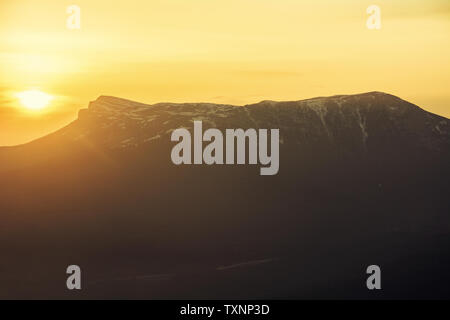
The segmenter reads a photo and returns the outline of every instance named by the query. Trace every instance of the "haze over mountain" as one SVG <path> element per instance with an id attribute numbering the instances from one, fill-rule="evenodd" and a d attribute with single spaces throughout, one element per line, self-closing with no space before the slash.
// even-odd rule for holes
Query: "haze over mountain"
<path id="1" fill-rule="evenodd" d="M 162 103 L 148 105 L 114 97 L 102 96 L 80 111 L 78 119 L 54 133 L 24 145 L 0 148 L 1 216 L 0 249 L 5 258 L 0 273 L 4 285 L 0 286 L 0 297 L 126 297 L 159 298 L 308 298 L 352 297 L 363 298 L 449 297 L 450 237 L 449 167 L 450 153 L 449 119 L 425 111 L 397 97 L 382 92 L 372 92 L 358 95 L 325 97 L 289 102 L 264 101 L 246 106 L 221 105 L 206 103 Z M 193 120 L 203 120 L 203 129 L 251 128 L 280 129 L 280 170 L 276 176 L 259 176 L 257 166 L 175 166 L 170 159 L 172 130 L 183 127 L 193 130 Z M 65 266 L 78 263 L 85 271 L 85 285 L 81 293 L 66 292 L 65 287 Z M 383 293 L 374 295 L 365 288 L 365 267 L 378 263 L 383 270 Z"/>

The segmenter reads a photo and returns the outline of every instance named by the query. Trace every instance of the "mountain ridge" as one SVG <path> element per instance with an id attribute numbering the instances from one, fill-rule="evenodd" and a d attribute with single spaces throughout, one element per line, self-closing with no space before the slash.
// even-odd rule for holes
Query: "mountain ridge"
<path id="1" fill-rule="evenodd" d="M 78 121 L 96 121 L 106 127 L 110 125 L 120 130 L 126 130 L 127 126 L 138 128 L 142 134 L 147 135 L 146 139 L 165 136 L 178 127 L 192 127 L 193 120 L 204 120 L 206 127 L 229 128 L 261 128 L 268 127 L 293 130 L 293 125 L 299 129 L 303 128 L 310 131 L 322 130 L 331 139 L 336 138 L 342 131 L 349 127 L 359 127 L 362 141 L 366 141 L 371 131 L 378 130 L 375 126 L 397 127 L 396 130 L 409 130 L 411 135 L 415 129 L 423 130 L 426 126 L 432 135 L 444 136 L 448 140 L 448 119 L 428 112 L 417 106 L 391 94 L 375 91 L 354 95 L 337 95 L 329 97 L 318 97 L 309 99 L 292 101 L 262 101 L 258 103 L 239 106 L 225 104 L 203 103 L 177 103 L 163 102 L 149 105 L 125 99 L 108 96 L 101 96 L 90 103 L 88 109 L 81 109 L 79 115 Z M 408 121 L 423 128 L 408 128 Z M 152 133 L 152 128 L 161 128 Z"/>
<path id="2" fill-rule="evenodd" d="M 164 141 L 169 145 L 171 131 L 183 127 L 192 129 L 194 120 L 201 120 L 205 129 L 216 128 L 223 130 L 230 128 L 280 129 L 280 143 L 303 149 L 307 152 L 315 152 L 320 148 L 330 150 L 338 148 L 334 153 L 364 153 L 372 151 L 380 153 L 408 147 L 427 152 L 448 153 L 450 146 L 449 119 L 431 113 L 394 95 L 376 91 L 353 95 L 336 95 L 329 97 L 317 97 L 303 100 L 289 101 L 262 101 L 258 103 L 241 106 L 209 103 L 177 103 L 163 102 L 152 104 L 146 104 L 122 98 L 102 95 L 89 103 L 88 107 L 80 110 L 77 119 L 64 127 L 50 134 L 22 145 L 0 148 L 0 161 L 3 153 L 13 150 L 42 149 L 42 159 L 49 159 L 53 152 L 44 155 L 46 148 L 59 148 L 71 145 L 92 146 L 102 149 L 128 149 Z M 30 161 L 26 159 L 18 159 L 17 164 Z M 322 150 L 322 156 L 327 155 Z"/>
<path id="3" fill-rule="evenodd" d="M 265 100 L 255 103 L 242 105 L 220 104 L 205 102 L 189 102 L 183 103 L 161 102 L 150 104 L 133 101 L 134 100 L 108 95 L 100 95 L 97 99 L 90 102 L 87 108 L 81 108 L 78 112 L 78 117 L 67 125 L 48 134 L 25 143 L 14 146 L 0 146 L 0 149 L 7 149 L 25 146 L 31 143 L 44 139 L 70 127 L 76 122 L 82 119 L 91 112 L 103 112 L 107 111 L 119 114 L 126 110 L 131 111 L 138 109 L 149 111 L 153 108 L 172 106 L 178 108 L 197 106 L 208 108 L 215 107 L 219 109 L 229 110 L 231 108 L 249 108 L 269 106 L 277 106 L 281 107 L 288 104 L 295 104 L 299 107 L 306 106 L 314 110 L 321 111 L 324 103 L 340 101 L 348 99 L 355 99 L 368 97 L 372 99 L 383 98 L 387 98 L 392 101 L 396 101 L 403 102 L 412 109 L 419 110 L 428 116 L 437 119 L 439 118 L 444 126 L 444 133 L 448 134 L 448 123 L 449 119 L 443 116 L 426 111 L 418 106 L 389 93 L 377 91 L 356 94 L 325 96 L 314 97 L 306 99 L 281 101 Z M 437 130 L 442 132 L 442 128 L 438 126 Z M 335 106 L 340 107 L 338 102 Z M 355 105 L 356 109 L 359 106 Z"/>
<path id="4" fill-rule="evenodd" d="M 304 102 L 314 100 L 331 99 L 335 99 L 353 97 L 359 97 L 370 96 L 374 97 L 379 96 L 385 96 L 404 101 L 409 103 L 409 102 L 399 97 L 392 94 L 381 91 L 370 91 L 354 94 L 339 94 L 328 96 L 319 96 L 308 98 L 296 100 L 263 100 L 259 101 L 259 102 L 241 105 L 228 104 L 224 103 L 202 102 L 175 102 L 165 101 L 148 104 L 143 102 L 137 101 L 131 99 L 114 96 L 110 95 L 100 95 L 94 100 L 89 103 L 93 103 L 105 101 L 108 102 L 121 102 L 130 103 L 138 105 L 144 105 L 149 107 L 157 105 L 187 105 L 191 104 L 210 105 L 224 106 L 243 107 L 258 105 L 266 103 L 281 103 Z M 411 105 L 418 106 L 411 103 Z"/>

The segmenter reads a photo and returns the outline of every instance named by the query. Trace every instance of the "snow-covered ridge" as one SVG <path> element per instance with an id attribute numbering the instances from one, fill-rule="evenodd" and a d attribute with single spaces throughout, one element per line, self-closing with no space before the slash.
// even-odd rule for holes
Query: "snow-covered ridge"
<path id="1" fill-rule="evenodd" d="M 352 100 L 364 97 L 370 97 L 374 99 L 384 96 L 385 97 L 389 97 L 400 100 L 400 98 L 386 93 L 374 91 L 366 93 L 351 95 L 338 95 L 327 97 L 316 97 L 307 99 L 291 101 L 281 101 L 265 100 L 258 103 L 241 106 L 227 104 L 205 103 L 184 103 L 162 102 L 154 104 L 147 104 L 127 99 L 112 96 L 100 95 L 95 101 L 91 101 L 88 108 L 93 111 L 103 110 L 108 111 L 114 109 L 126 111 L 132 108 L 137 109 L 147 109 L 153 107 L 171 107 L 175 108 L 196 106 L 204 108 L 215 108 L 246 107 L 251 107 L 261 105 L 276 105 L 282 103 L 291 103 L 296 102 L 300 104 L 306 104 L 311 107 L 321 107 L 326 102 L 332 101 L 340 104 L 349 100 Z"/>
<path id="2" fill-rule="evenodd" d="M 301 108 L 307 108 L 315 112 L 320 119 L 322 124 L 326 129 L 326 116 L 330 108 L 336 107 L 340 108 L 343 104 L 350 103 L 355 104 L 360 98 L 369 99 L 376 99 L 382 97 L 386 97 L 401 101 L 401 99 L 381 92 L 372 92 L 356 95 L 338 95 L 330 97 L 318 97 L 304 100 L 279 102 L 267 100 L 258 103 L 241 106 L 223 104 L 205 103 L 176 103 L 164 102 L 153 104 L 146 104 L 122 98 L 101 95 L 94 101 L 90 102 L 88 109 L 80 111 L 80 117 L 88 114 L 111 121 L 116 121 L 120 119 L 124 119 L 147 122 L 155 120 L 158 116 L 165 115 L 192 117 L 191 119 L 211 121 L 213 117 L 223 118 L 227 118 L 231 113 L 244 111 L 249 117 L 252 117 L 251 112 L 258 107 L 272 107 L 276 109 L 285 105 L 294 106 Z"/>
<path id="3" fill-rule="evenodd" d="M 427 112 L 414 105 L 395 96 L 380 92 L 370 92 L 356 95 L 339 95 L 328 97 L 320 97 L 303 100 L 278 102 L 269 100 L 243 106 L 208 103 L 175 103 L 165 102 L 153 104 L 147 104 L 110 96 L 101 96 L 90 103 L 88 109 L 80 110 L 78 123 L 83 127 L 83 132 L 77 132 L 76 138 L 94 136 L 97 140 L 102 139 L 104 143 L 114 148 L 130 147 L 163 140 L 171 141 L 168 137 L 174 129 L 182 127 L 191 129 L 195 120 L 201 120 L 205 128 L 217 128 L 223 130 L 227 128 L 280 128 L 280 138 L 283 142 L 300 144 L 307 140 L 314 141 L 326 141 L 334 146 L 350 142 L 349 149 L 357 146 L 363 150 L 370 149 L 371 142 L 382 137 L 386 130 L 394 134 L 421 135 L 421 139 L 427 143 L 435 139 L 429 135 L 436 135 L 444 139 L 449 139 L 448 119 Z"/>

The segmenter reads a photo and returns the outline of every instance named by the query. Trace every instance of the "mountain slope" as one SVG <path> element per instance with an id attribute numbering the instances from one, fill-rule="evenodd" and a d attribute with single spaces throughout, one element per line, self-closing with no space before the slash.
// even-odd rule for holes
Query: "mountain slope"
<path id="1" fill-rule="evenodd" d="M 102 144 L 114 148 L 133 146 L 154 140 L 167 135 L 176 127 L 192 127 L 192 120 L 203 120 L 207 126 L 220 128 L 243 127 L 241 128 L 257 127 L 280 128 L 282 134 L 289 137 L 289 132 L 298 133 L 294 138 L 298 142 L 306 140 L 302 132 L 307 132 L 316 139 L 322 138 L 337 143 L 347 143 L 345 135 L 349 134 L 356 138 L 354 143 L 364 150 L 370 139 L 382 139 L 381 131 L 387 131 L 385 135 L 399 135 L 403 138 L 417 138 L 433 149 L 433 143 L 447 143 L 449 138 L 448 119 L 426 112 L 418 107 L 391 95 L 378 92 L 349 96 L 337 96 L 326 98 L 317 98 L 299 101 L 285 102 L 264 101 L 256 104 L 241 107 L 206 103 L 162 103 L 148 105 L 114 97 L 102 96 L 90 103 L 89 108 L 80 110 L 78 120 L 59 132 L 60 135 L 67 135 L 74 141 L 85 138 L 91 134 L 103 139 Z M 369 130 L 372 134 L 369 140 Z"/>
<path id="2" fill-rule="evenodd" d="M 31 143 L 38 149 L 52 141 L 59 143 L 91 144 L 108 150 L 130 148 L 161 141 L 170 142 L 170 135 L 173 130 L 180 127 L 193 128 L 193 120 L 202 120 L 204 128 L 215 127 L 223 130 L 227 128 L 280 128 L 281 144 L 296 145 L 300 148 L 314 149 L 320 147 L 343 153 L 379 153 L 385 151 L 395 153 L 395 149 L 408 149 L 413 152 L 449 153 L 449 124 L 448 119 L 429 113 L 416 106 L 391 95 L 378 92 L 372 92 L 358 95 L 308 99 L 302 101 L 282 102 L 264 101 L 259 103 L 242 107 L 204 103 L 186 103 L 182 104 L 164 103 L 148 105 L 114 97 L 102 96 L 90 103 L 89 108 L 80 110 L 78 119 L 68 126 L 49 136 Z"/>
<path id="3" fill-rule="evenodd" d="M 449 120 L 427 112 L 416 106 L 389 94 L 372 92 L 366 94 L 320 98 L 288 102 L 265 101 L 247 106 L 218 105 L 203 103 L 163 103 L 148 105 L 103 95 L 79 112 L 79 118 L 61 130 L 25 145 L 0 149 L 0 212 L 1 218 L 0 249 L 6 262 L 0 274 L 10 279 L 0 290 L 0 297 L 25 296 L 73 297 L 62 289 L 64 266 L 76 262 L 88 269 L 87 289 L 80 294 L 85 297 L 206 298 L 310 297 L 371 297 L 365 288 L 365 267 L 376 262 L 387 269 L 387 284 L 382 297 L 450 297 L 446 283 L 450 252 L 449 153 L 450 148 Z M 192 129 L 194 120 L 203 120 L 203 128 L 253 128 L 280 128 L 280 172 L 274 176 L 260 176 L 258 166 L 174 166 L 170 158 L 172 130 L 182 127 Z M 21 276 L 27 271 L 39 287 Z"/>

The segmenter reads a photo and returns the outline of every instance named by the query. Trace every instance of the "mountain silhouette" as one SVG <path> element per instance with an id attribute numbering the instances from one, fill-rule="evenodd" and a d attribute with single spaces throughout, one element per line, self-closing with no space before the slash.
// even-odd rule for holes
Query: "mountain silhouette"
<path id="1" fill-rule="evenodd" d="M 355 95 L 344 95 L 283 102 L 268 101 L 242 106 L 205 103 L 160 103 L 149 105 L 115 97 L 101 96 L 79 112 L 78 119 L 58 131 L 24 145 L 0 148 L 0 179 L 2 186 L 0 197 L 0 249 L 4 258 L 0 265 L 0 297 L 116 298 L 450 298 L 450 226 L 449 177 L 450 143 L 449 120 L 392 95 L 378 91 Z M 172 147 L 171 134 L 177 127 L 192 130 L 194 120 L 201 120 L 204 128 L 280 129 L 280 169 L 276 176 L 259 176 L 258 166 L 174 165 L 170 157 Z M 83 290 L 75 293 L 65 290 L 65 267 L 76 263 L 83 271 Z M 375 293 L 366 289 L 366 267 L 373 264 L 379 265 L 383 273 L 383 290 Z"/>

